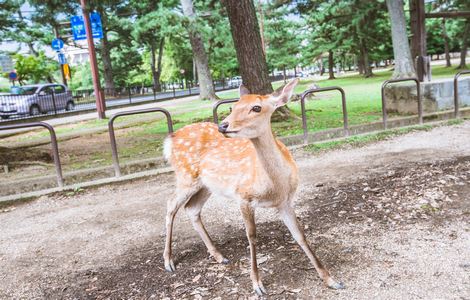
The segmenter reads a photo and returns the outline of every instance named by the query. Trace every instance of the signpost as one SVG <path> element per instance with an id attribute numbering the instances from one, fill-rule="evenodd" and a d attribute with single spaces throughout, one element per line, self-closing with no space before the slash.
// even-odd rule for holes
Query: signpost
<path id="1" fill-rule="evenodd" d="M 63 48 L 64 44 L 64 43 L 60 38 L 56 38 L 52 41 L 51 45 L 53 50 L 57 51 L 57 52 L 61 50 Z"/>
<path id="2" fill-rule="evenodd" d="M 71 24 L 73 35 L 75 41 L 87 39 L 86 32 L 86 28 L 83 16 L 71 16 Z M 93 38 L 103 38 L 103 31 L 102 27 L 101 18 L 98 13 L 92 12 L 89 17 L 91 24 L 92 34 Z"/>
<path id="3" fill-rule="evenodd" d="M 71 74 L 69 65 L 66 63 L 62 65 L 62 69 L 64 73 L 65 78 L 68 80 L 72 79 L 71 78 Z"/>
<path id="4" fill-rule="evenodd" d="M 18 76 L 16 72 L 14 71 L 13 71 L 9 73 L 8 76 L 13 85 L 15 84 L 15 80 L 19 79 L 18 78 Z"/>
<path id="5" fill-rule="evenodd" d="M 13 81 L 17 80 L 17 76 L 18 77 L 16 72 L 14 71 L 13 71 L 9 73 L 9 79 Z"/>
<path id="6" fill-rule="evenodd" d="M 61 65 L 63 65 L 67 63 L 66 57 L 65 57 L 64 53 L 58 53 L 58 60 Z"/>

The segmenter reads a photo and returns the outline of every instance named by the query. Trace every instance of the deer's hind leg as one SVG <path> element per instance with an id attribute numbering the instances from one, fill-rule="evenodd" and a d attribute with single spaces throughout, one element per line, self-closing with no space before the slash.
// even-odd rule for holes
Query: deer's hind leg
<path id="1" fill-rule="evenodd" d="M 179 209 L 184 205 L 190 200 L 192 196 L 199 192 L 201 188 L 200 184 L 196 182 L 192 182 L 192 184 L 188 185 L 182 185 L 177 182 L 176 197 L 168 200 L 167 204 L 166 225 L 166 237 L 165 248 L 163 256 L 164 260 L 165 268 L 167 271 L 172 272 L 176 270 L 174 263 L 172 259 L 172 235 L 174 219 Z"/>
<path id="2" fill-rule="evenodd" d="M 211 194 L 207 188 L 203 187 L 195 194 L 191 198 L 185 205 L 185 210 L 193 225 L 194 229 L 198 232 L 200 236 L 207 248 L 210 254 L 218 263 L 222 263 L 226 264 L 230 261 L 224 257 L 216 247 L 213 243 L 211 239 L 206 230 L 201 218 L 201 212 L 202 208 L 210 196 Z"/>

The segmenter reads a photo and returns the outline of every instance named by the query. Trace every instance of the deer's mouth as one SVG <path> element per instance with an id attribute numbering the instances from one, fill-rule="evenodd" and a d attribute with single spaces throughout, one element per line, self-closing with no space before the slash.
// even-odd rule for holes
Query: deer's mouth
<path id="1" fill-rule="evenodd" d="M 240 131 L 236 131 L 235 130 L 231 131 L 226 131 L 223 133 L 225 137 L 229 137 L 233 136 L 233 135 L 238 133 Z"/>

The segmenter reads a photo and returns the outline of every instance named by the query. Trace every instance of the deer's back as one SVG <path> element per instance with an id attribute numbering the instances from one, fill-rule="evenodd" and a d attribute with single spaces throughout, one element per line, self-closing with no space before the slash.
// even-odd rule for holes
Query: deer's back
<path id="1" fill-rule="evenodd" d="M 230 196 L 235 194 L 244 199 L 262 198 L 264 193 L 271 189 L 269 180 L 265 180 L 269 175 L 260 167 L 254 146 L 248 139 L 228 138 L 218 132 L 217 124 L 209 123 L 196 123 L 184 127 L 176 131 L 171 137 L 171 150 L 166 148 L 166 156 L 175 169 L 176 176 L 188 180 L 200 181 L 214 192 Z M 292 168 L 296 169 L 295 163 L 286 147 L 278 140 L 277 145 L 284 157 L 292 164 Z M 296 185 L 297 178 L 292 178 L 292 183 Z"/>

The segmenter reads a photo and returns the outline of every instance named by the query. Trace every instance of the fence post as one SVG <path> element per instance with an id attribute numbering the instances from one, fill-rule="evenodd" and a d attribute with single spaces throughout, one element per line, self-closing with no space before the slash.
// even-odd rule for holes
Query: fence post
<path id="1" fill-rule="evenodd" d="M 410 81 L 414 81 L 416 84 L 417 93 L 418 109 L 418 120 L 419 124 L 423 124 L 423 108 L 422 104 L 420 82 L 417 78 L 413 77 L 408 78 L 394 79 L 387 80 L 382 84 L 381 89 L 382 112 L 383 116 L 383 125 L 384 129 L 388 129 L 387 121 L 388 117 L 387 114 L 387 110 L 385 98 L 385 88 L 388 84 L 392 83 L 396 83 Z"/>
<path id="2" fill-rule="evenodd" d="M 30 123 L 26 123 L 10 125 L 0 126 L 0 130 L 7 130 L 24 128 L 37 127 L 44 127 L 49 131 L 51 140 L 52 153 L 54 161 L 56 173 L 57 183 L 58 187 L 63 187 L 64 183 L 61 164 L 59 154 L 57 139 L 54 128 L 47 123 L 41 122 L 34 122 Z"/>
<path id="3" fill-rule="evenodd" d="M 55 92 L 52 88 L 52 94 L 51 92 L 52 100 L 53 104 L 54 114 L 57 115 L 57 108 L 55 98 Z"/>
<path id="4" fill-rule="evenodd" d="M 459 109 L 459 104 L 458 85 L 458 80 L 461 75 L 466 74 L 470 74 L 470 70 L 465 70 L 458 72 L 454 77 L 454 118 L 459 118 L 460 114 Z"/>
<path id="5" fill-rule="evenodd" d="M 113 165 L 115 172 L 115 177 L 121 177 L 121 172 L 119 162 L 119 157 L 118 155 L 116 139 L 114 131 L 114 122 L 118 117 L 131 115 L 148 113 L 153 112 L 161 112 L 165 115 L 167 123 L 168 131 L 168 135 L 174 132 L 172 119 L 170 113 L 166 109 L 162 108 L 151 108 L 149 109 L 144 109 L 129 111 L 121 112 L 114 115 L 109 119 L 108 125 L 108 129 L 110 140 L 113 161 Z"/>

